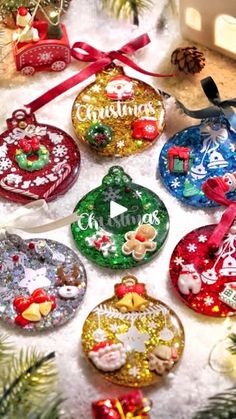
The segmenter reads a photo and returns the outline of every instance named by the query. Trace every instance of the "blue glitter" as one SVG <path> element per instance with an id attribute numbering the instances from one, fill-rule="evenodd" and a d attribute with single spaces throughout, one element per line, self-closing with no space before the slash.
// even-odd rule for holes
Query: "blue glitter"
<path id="1" fill-rule="evenodd" d="M 165 145 L 162 149 L 159 160 L 159 170 L 161 179 L 165 186 L 172 195 L 186 204 L 196 207 L 210 207 L 217 206 L 217 204 L 209 200 L 204 194 L 202 190 L 202 184 L 209 178 L 222 176 L 226 173 L 232 173 L 236 171 L 236 133 L 231 129 L 227 120 L 222 115 L 222 117 L 205 120 L 198 125 L 193 126 L 176 133 Z M 188 147 L 192 155 L 192 163 L 187 172 L 187 173 L 170 172 L 168 165 L 168 150 L 174 146 Z M 236 190 L 227 194 L 227 197 L 232 200 L 236 198 Z"/>

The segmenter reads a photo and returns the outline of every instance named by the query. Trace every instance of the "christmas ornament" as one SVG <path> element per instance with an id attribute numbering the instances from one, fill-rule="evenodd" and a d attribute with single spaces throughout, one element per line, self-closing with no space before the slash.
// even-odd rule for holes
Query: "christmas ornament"
<path id="1" fill-rule="evenodd" d="M 161 178 L 168 191 L 178 199 L 187 204 L 197 207 L 209 207 L 217 204 L 207 198 L 202 191 L 202 184 L 209 178 L 216 176 L 223 176 L 235 170 L 235 160 L 236 138 L 235 132 L 230 126 L 229 122 L 222 116 L 204 120 L 198 125 L 190 127 L 174 135 L 164 146 L 160 154 L 159 169 Z M 236 196 L 235 188 L 231 187 L 228 195 L 231 200 Z"/>
<path id="2" fill-rule="evenodd" d="M 126 174 L 120 166 L 114 166 L 109 169 L 108 174 L 103 178 L 102 183 L 99 187 L 93 190 L 80 200 L 75 209 L 78 216 L 78 221 L 72 224 L 72 233 L 77 246 L 82 253 L 89 259 L 101 266 L 113 268 L 129 268 L 148 261 L 159 251 L 167 236 L 169 227 L 169 219 L 167 211 L 164 205 L 154 193 L 148 189 L 134 183 L 129 175 Z"/>
<path id="3" fill-rule="evenodd" d="M 126 76 L 121 67 L 114 66 L 98 73 L 95 82 L 85 88 L 77 97 L 74 103 L 72 111 L 72 121 L 78 138 L 88 144 L 101 155 L 106 156 L 116 156 L 121 157 L 142 151 L 151 146 L 163 130 L 164 126 L 164 113 L 163 100 L 159 94 L 150 86 L 143 82 Z"/>
<path id="4" fill-rule="evenodd" d="M 13 113 L 12 117 L 7 120 L 8 129 L 0 135 L 0 196 L 14 201 L 23 203 L 42 198 L 49 200 L 55 199 L 59 195 L 64 194 L 77 178 L 80 161 L 80 154 L 78 149 L 72 138 L 68 134 L 57 128 L 49 125 L 38 123 L 34 114 L 28 114 L 23 110 L 18 110 Z"/>
<path id="5" fill-rule="evenodd" d="M 174 50 L 171 56 L 171 63 L 175 65 L 177 65 L 178 70 L 183 72 L 187 74 L 189 73 L 192 74 L 199 73 L 205 66 L 205 59 L 204 54 L 195 47 L 194 46 L 192 47 L 178 48 Z"/>
<path id="6" fill-rule="evenodd" d="M 82 334 L 82 344 L 86 357 L 106 379 L 114 383 L 131 387 L 139 387 L 151 385 L 159 381 L 167 372 L 173 368 L 180 358 L 184 347 L 184 332 L 180 321 L 174 312 L 161 302 L 147 295 L 145 285 L 138 283 L 138 279 L 130 274 L 123 278 L 121 283 L 115 285 L 115 295 L 94 308 L 85 321 Z M 165 340 L 160 334 L 164 328 L 168 328 L 172 335 L 171 339 Z M 103 340 L 97 338 L 97 329 L 104 332 Z"/>
<path id="7" fill-rule="evenodd" d="M 128 415 L 130 418 L 134 418 L 138 416 L 140 418 L 149 418 L 148 412 L 151 410 L 151 400 L 144 398 L 140 390 L 135 390 L 125 394 L 116 399 L 99 400 L 92 403 L 92 413 L 94 419 L 108 419 L 112 418 L 117 419 L 121 419 Z"/>
<path id="8" fill-rule="evenodd" d="M 228 185 L 227 181 L 231 180 L 231 175 L 226 175 L 226 184 L 223 178 L 217 178 L 208 179 L 203 185 L 203 189 L 206 197 L 228 207 L 224 213 L 218 225 L 210 225 L 198 228 L 187 234 L 177 245 L 171 257 L 170 266 L 170 274 L 172 282 L 178 294 L 189 307 L 200 313 L 213 316 L 223 317 L 236 314 L 236 229 L 234 223 L 236 215 L 236 208 L 235 203 L 226 198 L 226 193 L 230 188 L 232 184 Z"/>
<path id="9" fill-rule="evenodd" d="M 0 247 L 1 251 L 0 260 L 0 305 L 1 319 L 6 322 L 20 326 L 27 330 L 41 330 L 58 326 L 66 322 L 74 315 L 84 296 L 86 288 L 86 274 L 83 266 L 76 254 L 66 246 L 58 242 L 46 239 L 36 239 L 24 240 L 16 235 L 6 233 L 5 238 L 0 241 Z"/>

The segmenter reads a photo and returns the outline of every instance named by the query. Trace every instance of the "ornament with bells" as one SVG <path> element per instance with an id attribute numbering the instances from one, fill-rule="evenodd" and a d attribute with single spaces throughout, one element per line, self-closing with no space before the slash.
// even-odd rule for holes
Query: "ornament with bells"
<path id="1" fill-rule="evenodd" d="M 223 215 L 221 220 L 218 225 L 208 225 L 192 231 L 185 236 L 177 245 L 171 257 L 170 264 L 170 274 L 171 280 L 178 295 L 189 307 L 198 312 L 204 314 L 217 317 L 224 317 L 230 315 L 234 315 L 236 311 L 235 297 L 236 275 L 236 228 L 232 221 L 228 221 L 232 218 L 232 211 L 230 207 Z M 235 178 L 233 174 L 227 174 L 219 178 L 213 178 L 214 184 L 220 190 L 222 195 L 230 191 L 234 188 Z M 214 194 L 209 194 L 208 190 L 205 186 L 210 184 L 211 178 L 204 185 L 204 191 L 209 198 L 213 198 Z M 216 196 L 215 200 L 218 204 L 224 202 Z M 224 204 L 235 205 L 228 200 Z"/>
<path id="2" fill-rule="evenodd" d="M 0 273 L 0 304 L 1 320 L 12 325 L 16 325 L 28 331 L 39 331 L 50 328 L 56 327 L 68 321 L 75 313 L 82 301 L 86 290 L 86 275 L 85 270 L 81 262 L 75 253 L 66 246 L 58 242 L 46 239 L 37 239 L 23 240 L 19 236 L 6 233 L 5 238 L 1 240 L 0 245 L 1 250 Z"/>
<path id="3" fill-rule="evenodd" d="M 0 196 L 17 202 L 24 203 L 42 198 L 49 201 L 66 192 L 77 178 L 80 162 L 80 154 L 78 149 L 72 138 L 68 134 L 57 128 L 46 124 L 38 123 L 34 114 L 28 113 L 24 110 L 18 110 L 13 113 L 12 118 L 7 119 L 7 125 L 8 129 L 0 135 Z"/>
<path id="4" fill-rule="evenodd" d="M 223 117 L 211 118 L 207 120 L 203 120 L 200 125 L 193 126 L 175 134 L 164 146 L 161 152 L 159 162 L 159 170 L 162 181 L 170 193 L 183 202 L 196 207 L 208 207 L 216 205 L 205 196 L 202 190 L 202 184 L 209 178 L 216 176 L 221 176 L 235 169 L 235 159 L 236 137 L 235 131 L 231 128 L 227 120 Z M 234 190 L 229 193 L 230 198 L 234 198 L 236 194 Z"/>
<path id="5" fill-rule="evenodd" d="M 96 81 L 81 91 L 75 100 L 72 111 L 72 121 L 78 138 L 90 146 L 95 151 L 104 156 L 116 156 L 121 157 L 130 155 L 144 150 L 152 146 L 155 141 L 161 133 L 164 127 L 164 114 L 163 99 L 153 88 L 142 81 L 129 77 L 125 75 L 122 68 L 113 65 L 96 75 Z"/>
<path id="6" fill-rule="evenodd" d="M 168 213 L 162 201 L 150 190 L 134 183 L 129 175 L 119 166 L 114 166 L 109 169 L 108 173 L 103 179 L 101 185 L 87 194 L 80 200 L 75 209 L 79 217 L 78 221 L 72 224 L 72 233 L 77 246 L 82 253 L 89 259 L 101 266 L 119 269 L 133 267 L 148 261 L 158 252 L 167 237 L 169 225 L 169 218 Z M 119 213 L 113 213 L 113 206 L 119 210 Z"/>
<path id="7" fill-rule="evenodd" d="M 159 382 L 162 377 L 171 370 L 180 359 L 184 346 L 184 333 L 182 325 L 176 314 L 163 303 L 147 295 L 145 285 L 138 282 L 137 278 L 131 275 L 126 275 L 120 283 L 115 285 L 115 295 L 94 308 L 85 321 L 82 334 L 82 344 L 85 355 L 92 365 L 101 373 L 104 378 L 117 384 L 132 387 L 147 386 Z"/>

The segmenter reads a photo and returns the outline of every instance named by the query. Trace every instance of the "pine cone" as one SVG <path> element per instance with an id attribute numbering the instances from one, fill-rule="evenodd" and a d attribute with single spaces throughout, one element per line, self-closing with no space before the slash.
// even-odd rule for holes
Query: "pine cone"
<path id="1" fill-rule="evenodd" d="M 178 48 L 174 50 L 171 56 L 171 63 L 178 66 L 179 71 L 185 72 L 186 74 L 189 73 L 193 74 L 198 73 L 204 68 L 205 64 L 205 58 L 203 53 L 199 51 L 198 51 L 196 47 L 187 47 L 185 48 Z"/>

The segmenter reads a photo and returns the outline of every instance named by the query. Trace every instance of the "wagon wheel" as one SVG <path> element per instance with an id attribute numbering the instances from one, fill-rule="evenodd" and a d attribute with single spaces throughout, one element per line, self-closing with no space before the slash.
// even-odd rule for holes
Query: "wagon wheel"
<path id="1" fill-rule="evenodd" d="M 54 71 L 61 71 L 65 69 L 66 65 L 67 64 L 63 61 L 56 61 L 51 65 L 51 69 Z"/>
<path id="2" fill-rule="evenodd" d="M 31 66 L 26 66 L 21 69 L 21 73 L 24 75 L 28 75 L 26 76 L 30 75 L 30 76 L 34 74 L 35 72 L 35 68 Z"/>

